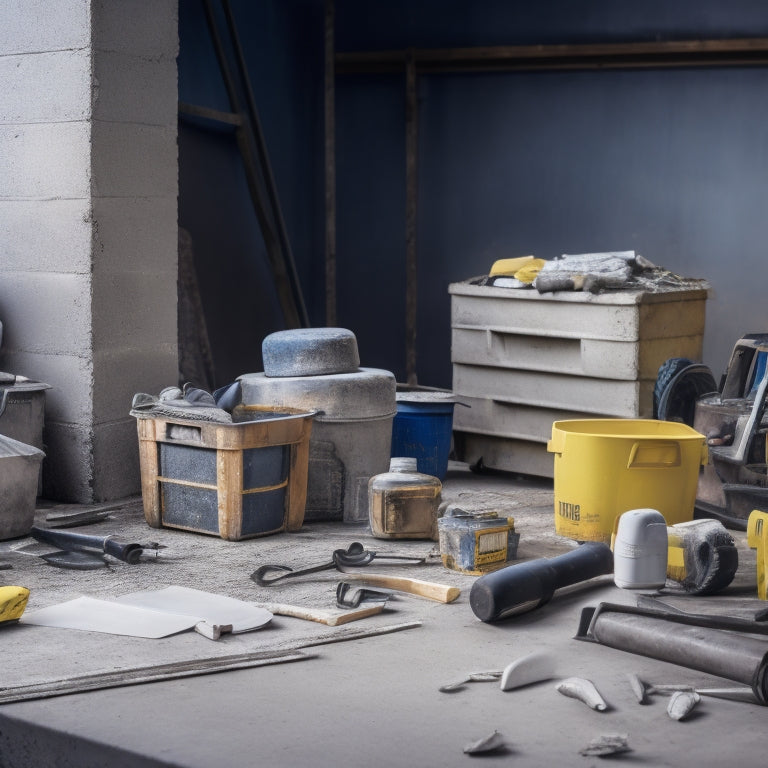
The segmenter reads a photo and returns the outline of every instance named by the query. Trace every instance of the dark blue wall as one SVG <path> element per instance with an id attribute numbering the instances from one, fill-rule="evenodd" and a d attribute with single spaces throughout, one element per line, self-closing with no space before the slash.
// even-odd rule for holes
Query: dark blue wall
<path id="1" fill-rule="evenodd" d="M 632 249 L 681 274 L 709 279 L 714 289 L 708 310 L 704 360 L 719 373 L 736 338 L 744 332 L 768 330 L 764 296 L 768 209 L 768 68 L 428 75 L 419 78 L 418 375 L 420 384 L 451 386 L 448 283 L 485 273 L 496 258 L 533 253 L 544 258 L 589 250 Z M 405 174 L 404 81 L 399 75 L 346 75 L 337 77 L 338 323 L 357 333 L 363 365 L 392 369 L 400 381 L 405 378 Z M 756 1 L 687 0 L 514 2 L 499 0 L 337 0 L 336 49 L 345 51 L 482 45 L 768 36 L 768 4 Z M 291 241 L 313 324 L 324 325 L 322 53 L 323 9 L 321 0 L 273 0 L 255 3 L 234 1 Z M 260 367 L 260 338 L 281 326 L 256 226 L 248 217 L 248 202 L 230 135 L 211 136 L 183 123 L 180 138 L 180 223 L 193 233 L 214 326 L 215 356 L 223 380 Z M 180 99 L 223 107 L 198 0 L 181 0 Z"/>

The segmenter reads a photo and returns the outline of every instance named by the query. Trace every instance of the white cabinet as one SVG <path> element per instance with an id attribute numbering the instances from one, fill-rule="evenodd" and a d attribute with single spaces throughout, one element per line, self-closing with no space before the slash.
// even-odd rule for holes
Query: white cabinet
<path id="1" fill-rule="evenodd" d="M 700 288 L 668 289 L 661 292 L 629 291 L 595 294 L 580 292 L 539 293 L 533 289 L 515 289 L 476 285 L 469 281 L 450 284 L 452 340 L 453 392 L 471 408 L 456 408 L 454 415 L 454 441 L 458 458 L 473 464 L 481 459 L 483 466 L 552 478 L 553 460 L 546 450 L 553 421 L 572 418 L 652 418 L 653 389 L 659 366 L 671 356 L 701 360 L 707 292 L 704 282 Z"/>

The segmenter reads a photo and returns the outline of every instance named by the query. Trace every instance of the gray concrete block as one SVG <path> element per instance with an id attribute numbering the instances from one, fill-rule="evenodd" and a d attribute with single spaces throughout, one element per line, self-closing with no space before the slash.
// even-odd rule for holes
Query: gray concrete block
<path id="1" fill-rule="evenodd" d="M 97 198 L 93 199 L 94 237 L 94 271 L 107 272 L 149 271 L 154 273 L 169 272 L 175 277 L 177 272 L 178 254 L 177 200 L 175 196 L 162 198 Z"/>
<path id="2" fill-rule="evenodd" d="M 92 449 L 92 436 L 90 427 L 49 421 L 45 425 L 44 438 L 46 457 L 43 463 L 43 497 L 64 502 L 79 503 L 91 503 L 93 499 L 92 484 L 94 475 Z"/>
<path id="3" fill-rule="evenodd" d="M 60 273 L 6 272 L 0 282 L 0 313 L 4 326 L 4 348 L 9 351 L 22 351 L 60 355 L 88 356 L 91 349 L 91 283 L 89 275 Z"/>
<path id="4" fill-rule="evenodd" d="M 91 62 L 89 52 L 83 49 L 0 57 L 0 80 L 3 84 L 0 94 L 0 123 L 61 122 L 88 120 L 91 114 Z"/>
<path id="5" fill-rule="evenodd" d="M 0 359 L 0 368 L 50 385 L 52 389 L 46 390 L 45 407 L 46 420 L 86 426 L 92 421 L 93 372 L 91 360 L 87 357 L 79 357 L 68 355 L 27 353 L 28 352 L 5 352 Z"/>
<path id="6" fill-rule="evenodd" d="M 94 5 L 93 18 L 93 43 L 95 48 L 101 50 L 130 52 L 131 54 L 155 59 L 160 58 L 175 59 L 178 54 L 178 0 L 113 0 Z"/>
<path id="7" fill-rule="evenodd" d="M 91 29 L 90 19 L 91 13 L 91 0 L 4 0 L 0 5 L 0 55 L 85 48 L 89 44 Z"/>
<path id="8" fill-rule="evenodd" d="M 93 422 L 97 425 L 120 420 L 128 417 L 133 396 L 137 391 L 157 395 L 164 387 L 178 384 L 178 358 L 177 345 L 172 344 L 126 348 L 118 350 L 106 349 L 94 355 L 94 367 Z"/>
<path id="9" fill-rule="evenodd" d="M 93 434 L 93 446 L 94 464 L 98 469 L 94 476 L 93 489 L 93 501 L 98 502 L 135 495 L 141 492 L 138 440 L 136 422 L 132 417 L 127 417 L 120 421 L 94 427 Z"/>
<path id="10" fill-rule="evenodd" d="M 112 348 L 144 348 L 177 343 L 177 288 L 176 275 L 168 272 L 158 274 L 134 272 L 114 273 L 94 272 L 92 286 L 92 327 L 93 349 L 98 352 Z"/>
<path id="11" fill-rule="evenodd" d="M 93 192 L 95 197 L 175 197 L 178 191 L 177 138 L 177 125 L 164 127 L 94 121 L 92 128 L 92 170 Z"/>
<path id="12" fill-rule="evenodd" d="M 50 124 L 0 125 L 0 146 L 4 147 L 0 155 L 0 178 L 4 181 L 0 187 L 0 199 L 39 198 L 87 198 L 90 194 L 90 162 L 91 150 L 89 125 L 86 121 Z"/>
<path id="13" fill-rule="evenodd" d="M 149 60 L 122 53 L 107 51 L 96 51 L 94 57 L 94 119 L 119 122 L 132 122 L 151 125 L 176 125 L 178 96 L 177 69 L 175 59 Z"/>
<path id="14" fill-rule="evenodd" d="M 92 234 L 91 207 L 87 199 L 54 200 L 0 200 L 0 240 L 2 251 L 0 262 L 0 274 L 10 271 L 19 272 L 66 272 L 88 274 L 91 268 L 91 250 Z"/>

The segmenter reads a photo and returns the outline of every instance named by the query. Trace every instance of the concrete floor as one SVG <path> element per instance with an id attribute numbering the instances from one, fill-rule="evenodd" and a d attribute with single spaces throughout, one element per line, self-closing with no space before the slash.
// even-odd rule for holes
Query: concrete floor
<path id="1" fill-rule="evenodd" d="M 599 734 L 627 734 L 632 752 L 610 759 L 647 766 L 764 766 L 766 709 L 754 704 L 706 697 L 689 720 L 677 723 L 666 715 L 666 698 L 654 697 L 648 705 L 638 705 L 625 676 L 633 671 L 647 681 L 715 686 L 731 684 L 688 669 L 573 639 L 582 607 L 604 601 L 634 603 L 635 594 L 615 588 L 609 576 L 559 596 L 542 609 L 496 624 L 482 624 L 471 611 L 468 594 L 475 579 L 433 563 L 420 566 L 391 566 L 386 571 L 459 586 L 463 592 L 455 603 L 443 604 L 411 596 L 398 596 L 384 614 L 335 628 L 277 615 L 267 628 L 213 642 L 191 631 L 158 641 L 16 624 L 3 629 L 6 686 L 153 663 L 303 646 L 309 658 L 296 662 L 0 705 L 0 767 L 29 766 L 184 766 L 188 768 L 261 765 L 321 768 L 325 766 L 463 766 L 476 759 L 462 752 L 465 745 L 498 729 L 508 746 L 480 759 L 519 766 L 598 765 L 600 758 L 580 756 L 579 750 Z M 81 530 L 160 540 L 176 558 L 165 564 L 123 565 L 95 572 L 63 571 L 9 550 L 19 542 L 4 542 L 0 557 L 14 568 L 3 572 L 4 584 L 21 583 L 32 589 L 28 611 L 84 593 L 108 599 L 130 591 L 180 584 L 258 602 L 274 600 L 331 608 L 338 574 L 320 574 L 324 579 L 259 588 L 248 577 L 257 566 L 269 562 L 299 565 L 324 561 L 332 550 L 356 540 L 377 551 L 430 552 L 431 542 L 391 542 L 372 539 L 364 528 L 334 524 L 309 524 L 300 532 L 235 543 L 177 531 L 148 529 L 137 503 L 125 503 L 109 520 Z M 509 476 L 472 474 L 464 465 L 452 464 L 442 496 L 476 509 L 492 506 L 514 516 L 520 534 L 519 559 L 555 556 L 575 546 L 554 533 L 551 482 Z M 556 679 L 504 693 L 497 683 L 473 683 L 451 694 L 437 689 L 471 672 L 503 669 L 510 662 L 536 649 L 556 656 L 558 677 L 581 676 L 593 680 L 611 707 L 599 713 L 555 691 Z M 342 642 L 308 645 L 339 637 L 344 630 L 376 630 L 418 620 L 420 627 Z M 753 594 L 754 560 L 737 534 L 744 557 L 735 594 Z"/>

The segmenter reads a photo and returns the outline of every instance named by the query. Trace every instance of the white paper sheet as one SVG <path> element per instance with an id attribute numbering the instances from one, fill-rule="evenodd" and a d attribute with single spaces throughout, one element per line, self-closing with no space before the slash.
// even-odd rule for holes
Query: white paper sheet
<path id="1" fill-rule="evenodd" d="M 258 629 L 271 621 L 273 615 L 269 611 L 246 602 L 225 596 L 180 586 L 171 586 L 161 589 L 133 593 L 119 597 L 118 602 L 155 610 L 196 616 L 210 625 L 227 626 L 231 625 L 233 634 Z"/>
<path id="2" fill-rule="evenodd" d="M 200 621 L 199 617 L 149 609 L 123 603 L 101 600 L 84 596 L 60 604 L 25 613 L 20 619 L 20 623 L 99 632 L 155 639 L 191 629 Z"/>

